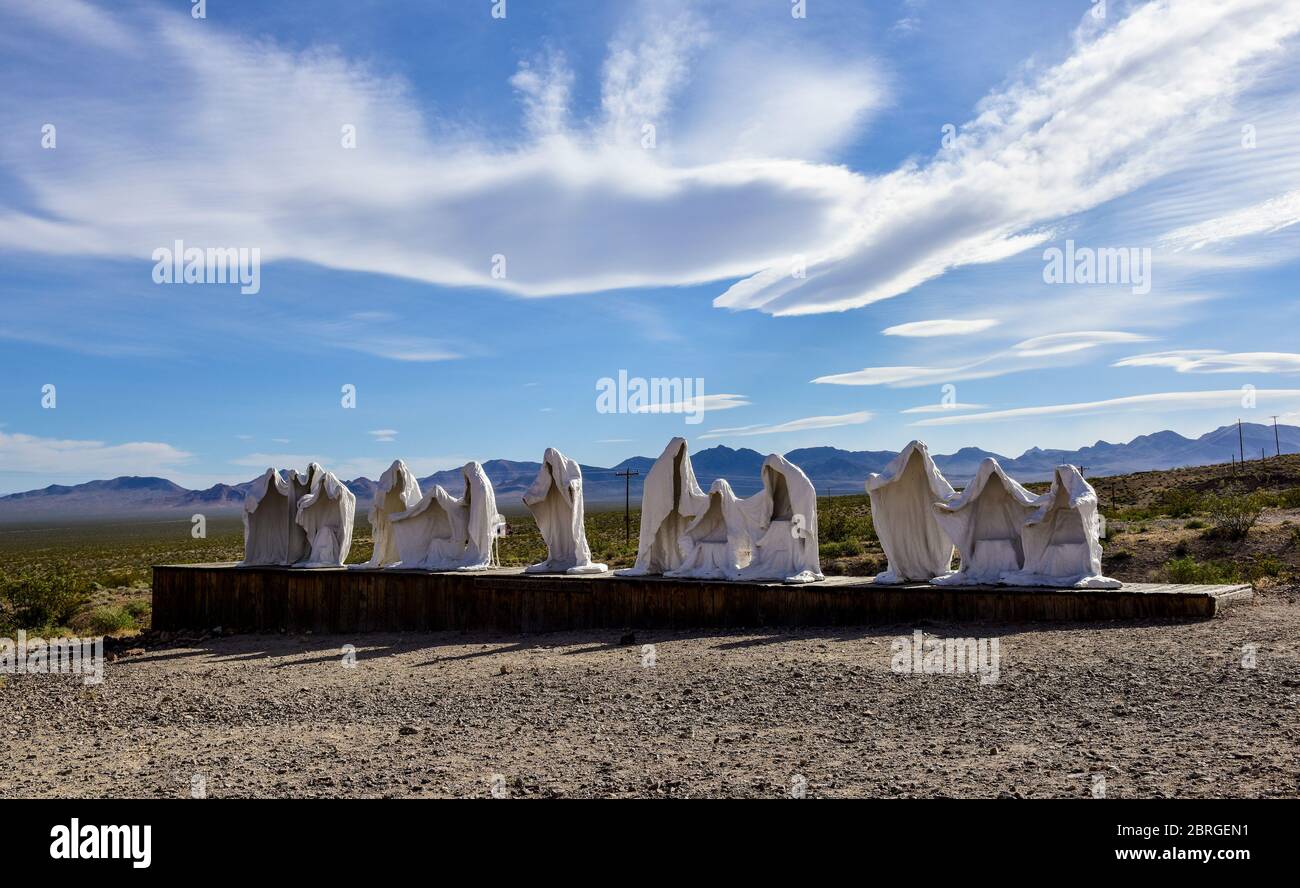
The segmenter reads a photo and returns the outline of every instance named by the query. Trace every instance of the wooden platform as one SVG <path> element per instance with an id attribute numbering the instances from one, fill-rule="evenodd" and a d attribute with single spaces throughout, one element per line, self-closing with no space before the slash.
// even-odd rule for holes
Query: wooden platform
<path id="1" fill-rule="evenodd" d="M 838 626 L 903 623 L 916 620 L 1021 622 L 1174 619 L 1209 619 L 1226 605 L 1252 597 L 1250 585 L 1223 586 L 1130 584 L 1119 590 L 1072 590 L 999 587 L 935 587 L 923 584 L 883 586 L 861 577 L 829 577 L 823 582 L 801 585 L 617 577 L 611 574 L 579 576 L 524 574 L 519 567 L 469 573 L 346 569 L 239 568 L 229 564 L 155 566 L 153 580 L 153 627 L 161 631 L 225 629 L 240 632 L 318 632 L 477 630 L 520 633 L 591 629 L 676 629 L 718 627 Z"/>

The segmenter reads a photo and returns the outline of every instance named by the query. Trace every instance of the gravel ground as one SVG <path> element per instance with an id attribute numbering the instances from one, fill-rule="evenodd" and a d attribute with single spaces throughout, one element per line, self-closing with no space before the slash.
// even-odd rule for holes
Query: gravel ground
<path id="1" fill-rule="evenodd" d="M 1300 797 L 1300 607 L 1293 592 L 1265 594 L 1210 621 L 1196 623 L 1051 625 L 945 625 L 734 633 L 639 633 L 634 641 L 604 632 L 506 638 L 483 635 L 239 636 L 184 640 L 137 639 L 120 646 L 102 684 L 90 687 L 68 676 L 7 676 L 0 693 L 8 727 L 0 731 L 0 796 L 92 796 L 190 797 L 199 784 L 208 796 L 356 796 L 763 796 L 831 796 L 1088 797 L 1103 783 L 1107 797 Z M 977 675 L 905 675 L 891 671 L 892 642 L 918 628 L 932 636 L 997 638 L 1000 656 L 998 681 L 982 685 Z M 356 668 L 344 667 L 342 647 L 356 645 Z M 1241 667 L 1246 645 L 1256 646 L 1256 668 Z M 654 666 L 643 666 L 644 644 L 654 645 Z"/>

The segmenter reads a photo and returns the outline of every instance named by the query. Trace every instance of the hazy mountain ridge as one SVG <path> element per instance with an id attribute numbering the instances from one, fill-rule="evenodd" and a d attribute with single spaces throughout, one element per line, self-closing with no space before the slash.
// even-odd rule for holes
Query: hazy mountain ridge
<path id="1" fill-rule="evenodd" d="M 1065 462 L 1084 467 L 1089 477 L 1226 462 L 1239 451 L 1238 426 L 1223 426 L 1194 439 L 1167 430 L 1137 437 L 1126 443 L 1114 444 L 1103 441 L 1071 451 L 1033 447 L 1014 458 L 971 447 L 933 458 L 954 486 L 962 486 L 985 457 L 994 456 L 1011 475 L 1024 482 L 1050 479 L 1054 467 Z M 0 520 L 178 511 L 233 512 L 239 509 L 253 480 L 237 484 L 218 484 L 204 490 L 189 490 L 164 478 L 126 476 L 76 485 L 55 485 L 0 497 Z M 804 470 L 822 494 L 862 493 L 867 474 L 881 471 L 897 453 L 893 451 L 848 451 L 826 446 L 790 450 L 785 456 Z M 697 480 L 706 490 L 715 478 L 726 477 L 740 496 L 757 491 L 763 455 L 756 450 L 720 445 L 691 454 Z M 641 485 L 655 458 L 637 455 L 610 467 L 582 465 L 586 498 L 593 503 L 623 502 L 626 480 L 614 473 L 628 470 L 640 473 L 629 480 L 632 502 L 640 501 Z M 523 493 L 537 474 L 541 463 L 495 459 L 483 463 L 503 508 L 518 507 Z M 1275 453 L 1273 426 L 1245 422 L 1240 431 L 1248 460 Z M 457 496 L 464 490 L 460 467 L 419 478 L 422 490 L 438 484 Z M 345 482 L 357 497 L 359 512 L 368 507 L 378 486 L 375 481 L 364 477 Z M 1300 452 L 1300 427 L 1279 425 L 1277 432 L 1283 454 Z"/>

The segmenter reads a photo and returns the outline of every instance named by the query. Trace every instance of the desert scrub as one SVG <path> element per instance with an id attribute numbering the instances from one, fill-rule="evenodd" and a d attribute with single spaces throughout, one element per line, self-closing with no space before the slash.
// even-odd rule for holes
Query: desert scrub
<path id="1" fill-rule="evenodd" d="M 1235 565 L 1212 562 L 1200 562 L 1189 555 L 1172 559 L 1165 564 L 1162 570 L 1166 582 L 1185 584 L 1218 584 L 1236 582 L 1241 578 Z"/>
<path id="2" fill-rule="evenodd" d="M 65 626 L 76 612 L 83 606 L 88 596 L 89 586 L 85 580 L 59 572 L 46 572 L 0 576 L 0 629 L 7 633 L 19 629 L 47 629 Z"/>
<path id="3" fill-rule="evenodd" d="M 86 618 L 86 624 L 92 634 L 99 635 L 110 635 L 120 632 L 136 630 L 138 627 L 134 616 L 124 607 L 103 606 L 93 609 Z"/>
<path id="4" fill-rule="evenodd" d="M 1265 499 L 1257 494 L 1230 493 L 1225 495 L 1206 497 L 1204 501 L 1204 507 L 1208 517 L 1210 527 L 1205 533 L 1206 538 L 1243 541 L 1259 518 L 1265 506 Z"/>
<path id="5" fill-rule="evenodd" d="M 1186 518 L 1203 509 L 1203 497 L 1195 491 L 1173 488 L 1164 490 L 1160 498 L 1160 511 L 1165 515 L 1171 518 Z"/>

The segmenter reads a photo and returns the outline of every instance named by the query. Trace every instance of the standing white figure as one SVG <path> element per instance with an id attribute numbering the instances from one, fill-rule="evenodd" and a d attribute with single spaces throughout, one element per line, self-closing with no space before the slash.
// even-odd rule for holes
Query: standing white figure
<path id="1" fill-rule="evenodd" d="M 879 473 L 869 474 L 865 488 L 870 497 L 872 521 L 888 562 L 886 571 L 876 575 L 874 583 L 893 584 L 909 581 L 927 581 L 950 572 L 954 547 L 950 539 L 939 524 L 933 507 L 936 502 L 946 502 L 956 494 L 934 463 L 925 443 L 913 440 Z"/>
<path id="2" fill-rule="evenodd" d="M 676 569 L 665 571 L 663 576 L 676 578 L 737 580 L 742 566 L 748 563 L 752 550 L 745 516 L 740 503 L 726 479 L 715 479 L 706 498 L 707 505 L 685 528 L 678 541 L 682 557 L 681 565 Z"/>
<path id="3" fill-rule="evenodd" d="M 307 559 L 295 566 L 310 567 L 343 566 L 351 546 L 356 497 L 332 472 L 322 471 L 313 476 L 309 495 L 299 501 L 296 520 L 311 542 L 311 550 Z"/>
<path id="4" fill-rule="evenodd" d="M 374 547 L 372 557 L 364 566 L 368 568 L 379 568 L 393 565 L 400 560 L 391 522 L 392 516 L 406 511 L 420 501 L 422 495 L 418 481 L 401 459 L 395 461 L 380 477 L 377 491 L 369 512 Z"/>
<path id="5" fill-rule="evenodd" d="M 1099 535 L 1099 502 L 1095 491 L 1075 466 L 1064 465 L 1056 467 L 1051 489 L 1037 499 L 1037 507 L 1023 526 L 1024 570 L 1004 573 L 1003 582 L 1014 585 L 1086 588 L 1119 588 L 1123 583 L 1102 575 L 1101 561 L 1102 551 Z"/>
<path id="6" fill-rule="evenodd" d="M 693 471 L 686 438 L 674 437 L 646 475 L 643 488 L 637 557 L 634 567 L 616 571 L 620 576 L 637 576 L 666 573 L 681 568 L 684 562 L 683 550 L 679 539 L 692 521 L 703 514 L 709 505 L 709 498 L 700 488 Z"/>
<path id="7" fill-rule="evenodd" d="M 778 454 L 769 454 L 762 465 L 762 490 L 740 503 L 741 511 L 746 517 L 750 539 L 754 542 L 750 563 L 740 571 L 738 578 L 744 580 L 780 580 L 786 583 L 809 583 L 824 579 L 819 562 L 816 491 L 802 470 Z"/>
<path id="8" fill-rule="evenodd" d="M 1024 564 L 1022 529 L 1026 519 L 1036 510 L 1036 497 L 1004 472 L 996 460 L 990 457 L 982 461 L 972 482 L 961 492 L 946 502 L 935 503 L 932 507 L 939 523 L 957 548 L 961 558 L 960 569 L 955 573 L 936 577 L 930 581 L 938 585 L 974 585 L 999 583 L 1006 572 L 1020 570 Z"/>
<path id="9" fill-rule="evenodd" d="M 467 515 L 465 524 L 466 544 L 458 570 L 477 570 L 492 567 L 493 549 L 498 524 L 503 521 L 497 510 L 494 488 L 481 464 L 472 460 L 462 468 L 465 485 L 464 493 L 460 501 Z"/>
<path id="10" fill-rule="evenodd" d="M 268 468 L 264 474 L 254 481 L 245 497 L 242 514 L 244 531 L 245 553 L 241 566 L 288 564 L 290 532 L 294 524 L 294 514 L 291 508 L 289 483 L 273 468 Z"/>
<path id="11" fill-rule="evenodd" d="M 308 559 L 311 552 L 312 545 L 307 533 L 297 522 L 298 505 L 310 493 L 315 479 L 324 474 L 324 469 L 317 463 L 311 462 L 304 474 L 293 470 L 288 470 L 285 475 L 289 490 L 290 510 L 290 531 L 286 564 L 295 565 Z"/>
<path id="12" fill-rule="evenodd" d="M 543 463 L 534 482 L 523 496 L 523 502 L 532 514 L 547 546 L 547 559 L 526 568 L 525 572 L 600 573 L 608 569 L 605 564 L 593 562 L 584 527 L 584 507 L 581 469 L 576 462 L 565 457 L 557 450 L 549 448 L 545 451 Z"/>

